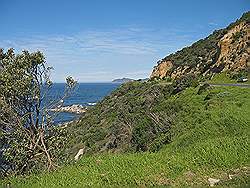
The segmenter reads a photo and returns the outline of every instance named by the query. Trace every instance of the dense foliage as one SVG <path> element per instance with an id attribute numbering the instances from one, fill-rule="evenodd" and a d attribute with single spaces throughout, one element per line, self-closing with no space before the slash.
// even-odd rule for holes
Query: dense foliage
<path id="1" fill-rule="evenodd" d="M 15 54 L 13 49 L 9 49 L 6 53 L 0 48 L 0 138 L 1 172 L 0 170 L 1 176 L 4 176 L 15 173 L 22 174 L 32 170 L 45 169 L 43 168 L 51 169 L 55 166 L 58 152 L 65 142 L 65 134 L 63 130 L 53 128 L 53 117 L 48 112 L 48 108 L 58 105 L 57 101 L 50 102 L 47 97 L 48 90 L 51 88 L 52 84 L 49 77 L 51 68 L 46 66 L 44 55 L 40 52 L 29 53 L 28 51 L 24 51 L 20 54 Z M 67 85 L 64 98 L 68 95 L 75 85 L 75 81 L 70 77 L 67 80 Z"/>
<path id="2" fill-rule="evenodd" d="M 175 103 L 165 103 L 166 99 L 173 95 L 177 95 L 188 87 L 194 87 L 198 85 L 197 80 L 191 75 L 176 81 L 172 85 L 164 81 L 154 81 L 144 82 L 136 81 L 124 84 L 109 96 L 108 96 L 94 107 L 89 109 L 87 112 L 76 125 L 71 125 L 68 130 L 74 134 L 71 142 L 75 142 L 75 148 L 71 151 L 74 153 L 79 149 L 85 147 L 85 150 L 89 152 L 104 151 L 145 151 L 149 150 L 154 151 L 158 150 L 165 144 L 171 142 L 171 137 L 170 130 L 172 122 L 175 118 L 175 114 L 181 109 L 179 104 Z"/>
<path id="3" fill-rule="evenodd" d="M 181 66 L 185 66 L 187 65 L 191 67 L 195 67 L 198 63 L 202 63 L 202 68 L 201 72 L 205 72 L 217 59 L 219 53 L 217 49 L 218 48 L 217 44 L 220 39 L 226 32 L 226 30 L 221 29 L 223 30 L 218 30 L 204 39 L 202 39 L 196 42 L 190 46 L 182 49 L 183 50 L 177 51 L 177 52 L 166 57 L 162 60 L 170 60 L 175 63 L 174 64 L 174 68 Z"/>

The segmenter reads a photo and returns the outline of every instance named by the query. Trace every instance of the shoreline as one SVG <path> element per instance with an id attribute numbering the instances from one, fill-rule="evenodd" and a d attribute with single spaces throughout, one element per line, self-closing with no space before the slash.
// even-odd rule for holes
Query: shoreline
<path id="1" fill-rule="evenodd" d="M 54 112 L 63 112 L 77 114 L 82 114 L 86 112 L 87 111 L 87 107 L 83 106 L 79 104 L 74 104 L 72 105 L 59 107 L 55 108 L 49 109 L 49 111 Z"/>

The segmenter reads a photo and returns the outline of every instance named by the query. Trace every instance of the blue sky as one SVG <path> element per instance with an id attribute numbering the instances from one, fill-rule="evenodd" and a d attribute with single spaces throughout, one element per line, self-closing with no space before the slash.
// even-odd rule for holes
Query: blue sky
<path id="1" fill-rule="evenodd" d="M 206 36 L 214 30 L 224 27 L 241 16 L 243 12 L 250 10 L 250 0 L 70 0 L 0 0 L 0 15 L 1 19 L 0 30 L 0 47 L 6 48 L 13 47 L 18 52 L 23 49 L 27 49 L 31 51 L 41 50 L 45 54 L 48 65 L 55 67 L 51 78 L 56 82 L 63 82 L 66 75 L 71 75 L 80 82 L 103 82 L 122 77 L 139 78 L 147 78 L 158 60 L 173 52 L 183 47 L 191 44 L 195 41 Z"/>

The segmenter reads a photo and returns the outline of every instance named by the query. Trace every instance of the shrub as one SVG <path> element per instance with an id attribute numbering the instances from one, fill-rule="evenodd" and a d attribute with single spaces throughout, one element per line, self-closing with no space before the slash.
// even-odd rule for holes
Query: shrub
<path id="1" fill-rule="evenodd" d="M 173 86 L 175 88 L 173 92 L 173 94 L 176 94 L 184 90 L 189 87 L 195 87 L 199 85 L 198 77 L 197 76 L 192 74 L 189 74 L 184 76 L 180 78 L 179 78 L 174 81 Z"/>
<path id="2" fill-rule="evenodd" d="M 200 86 L 198 91 L 197 94 L 199 95 L 206 91 L 210 86 L 208 83 L 206 83 Z"/>

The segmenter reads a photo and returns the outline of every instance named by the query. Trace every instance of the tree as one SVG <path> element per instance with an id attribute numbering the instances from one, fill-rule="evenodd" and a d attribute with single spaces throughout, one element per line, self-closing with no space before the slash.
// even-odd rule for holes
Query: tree
<path id="1" fill-rule="evenodd" d="M 71 76 L 66 79 L 65 93 L 60 99 L 52 101 L 48 100 L 48 93 L 53 84 L 50 78 L 51 67 L 47 66 L 44 55 L 40 52 L 29 53 L 28 51 L 24 51 L 20 54 L 15 54 L 13 49 L 9 49 L 5 54 L 2 48 L 0 50 L 0 131 L 1 151 L 0 153 L 5 166 L 1 165 L 2 171 L 5 175 L 11 172 L 20 173 L 24 173 L 35 168 L 42 168 L 46 167 L 49 170 L 54 168 L 56 164 L 55 153 L 53 153 L 53 147 L 63 140 L 59 137 L 63 135 L 63 131 L 54 128 L 53 123 L 54 115 L 50 113 L 48 109 L 53 108 L 63 103 L 64 99 L 70 95 L 76 86 L 76 82 Z M 52 138 L 54 143 L 50 143 Z"/>

